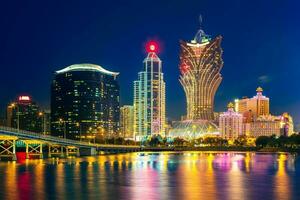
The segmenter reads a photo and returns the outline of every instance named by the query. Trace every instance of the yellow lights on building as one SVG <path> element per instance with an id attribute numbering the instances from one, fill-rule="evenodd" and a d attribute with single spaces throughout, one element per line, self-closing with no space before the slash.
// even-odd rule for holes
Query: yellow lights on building
<path id="1" fill-rule="evenodd" d="M 250 137 L 269 136 L 274 135 L 279 136 L 281 135 L 288 136 L 294 133 L 294 129 L 293 120 L 291 116 L 286 113 L 282 115 L 278 116 L 274 116 L 270 114 L 269 105 L 269 98 L 262 94 L 263 90 L 260 86 L 256 90 L 257 94 L 254 97 L 250 98 L 245 97 L 241 99 L 236 99 L 234 104 L 235 110 L 239 113 L 243 115 L 243 135 Z"/>
<path id="2" fill-rule="evenodd" d="M 221 82 L 222 78 L 220 72 L 223 65 L 221 43 L 222 37 L 220 36 L 211 41 L 208 39 L 203 42 L 203 37 L 207 35 L 200 35 L 202 41 L 193 40 L 194 42 L 190 43 L 182 41 L 180 43 L 181 50 L 180 57 L 180 65 L 179 65 L 181 74 L 179 80 L 184 89 L 186 95 L 187 107 L 187 120 L 196 120 L 200 119 L 205 120 L 214 120 L 214 114 L 213 110 L 214 106 L 214 97 L 217 90 Z"/>
<path id="3" fill-rule="evenodd" d="M 262 95 L 263 90 L 260 86 L 256 89 L 257 95 L 251 98 L 247 98 L 239 99 L 235 100 L 235 105 L 236 111 L 244 115 L 246 118 L 245 120 L 249 122 L 249 121 L 253 120 L 249 118 L 256 118 L 260 116 L 270 115 L 269 108 L 269 98 L 266 98 L 268 97 Z"/>
<path id="4" fill-rule="evenodd" d="M 120 125 L 121 137 L 127 138 L 134 139 L 134 119 L 134 111 L 133 106 L 127 105 L 125 105 L 120 108 Z"/>

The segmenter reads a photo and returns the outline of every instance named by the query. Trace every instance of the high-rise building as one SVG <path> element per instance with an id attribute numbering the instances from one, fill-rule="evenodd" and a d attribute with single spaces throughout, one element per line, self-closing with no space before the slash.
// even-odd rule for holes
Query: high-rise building
<path id="1" fill-rule="evenodd" d="M 31 97 L 29 96 L 19 96 L 17 100 L 13 102 L 10 103 L 7 107 L 6 118 L 7 126 L 10 127 L 22 130 L 30 131 L 38 133 L 42 133 L 42 121 L 41 114 L 40 116 L 41 111 L 38 105 L 34 102 L 33 102 Z"/>
<path id="2" fill-rule="evenodd" d="M 134 139 L 134 129 L 133 131 L 134 123 L 134 113 L 133 106 L 129 105 L 125 105 L 120 108 L 120 130 L 121 134 L 120 136 L 124 138 L 130 139 Z"/>
<path id="3" fill-rule="evenodd" d="M 222 138 L 231 139 L 235 139 L 239 136 L 243 134 L 243 115 L 234 111 L 234 105 L 233 103 L 229 103 L 228 106 L 228 111 L 221 114 L 220 113 L 219 120 L 219 125 L 221 136 Z"/>
<path id="4" fill-rule="evenodd" d="M 180 76 L 179 80 L 184 90 L 186 96 L 187 108 L 186 116 L 180 121 L 173 123 L 173 127 L 170 131 L 170 135 L 174 137 L 183 137 L 189 139 L 195 139 L 199 137 L 212 136 L 219 135 L 218 129 L 215 123 L 214 100 L 215 94 L 222 80 L 222 77 L 220 72 L 223 66 L 221 42 L 222 38 L 221 35 L 212 40 L 200 27 L 193 40 L 189 41 L 191 42 L 180 41 L 180 55 L 179 57 L 180 61 L 179 66 L 180 72 Z"/>
<path id="5" fill-rule="evenodd" d="M 223 65 L 221 43 L 222 37 L 219 36 L 212 40 L 201 28 L 191 42 L 180 41 L 180 62 L 179 66 L 181 74 L 179 80 L 184 89 L 187 103 L 187 120 L 214 120 L 214 100 L 215 94 L 221 82 L 222 78 L 220 71 Z"/>
<path id="6" fill-rule="evenodd" d="M 147 46 L 148 55 L 143 62 L 144 67 L 143 71 L 138 73 L 138 80 L 134 82 L 134 132 L 135 136 L 138 140 L 145 136 L 153 134 L 158 134 L 165 135 L 165 84 L 162 71 L 162 63 L 160 59 L 156 54 L 157 50 L 157 44 L 151 41 Z"/>
<path id="7" fill-rule="evenodd" d="M 261 116 L 265 116 L 270 114 L 269 109 L 269 98 L 265 96 L 262 94 L 263 90 L 261 87 L 258 87 L 256 91 L 257 93 L 255 97 L 249 98 L 245 97 L 239 100 L 240 99 L 235 100 L 235 107 L 236 111 L 244 115 L 245 122 L 249 122 L 252 121 Z"/>
<path id="8" fill-rule="evenodd" d="M 74 64 L 56 72 L 51 87 L 51 135 L 61 137 L 65 137 L 71 139 L 94 141 L 101 137 L 113 137 L 119 135 L 119 118 L 120 114 L 119 103 L 119 85 L 117 80 L 117 76 L 119 73 L 109 71 L 97 65 L 91 64 Z"/>

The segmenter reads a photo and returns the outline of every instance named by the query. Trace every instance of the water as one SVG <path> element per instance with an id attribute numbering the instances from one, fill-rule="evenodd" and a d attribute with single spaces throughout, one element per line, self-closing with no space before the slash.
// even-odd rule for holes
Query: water
<path id="1" fill-rule="evenodd" d="M 249 153 L 185 152 L 181 153 L 167 152 L 159 153 L 136 153 L 113 155 L 105 155 L 94 157 L 59 159 L 33 160 L 25 160 L 17 162 L 0 162 L 0 199 L 127 199 L 140 199 L 144 200 L 159 199 L 259 199 L 300 199 L 300 159 L 290 154 L 261 154 Z"/>

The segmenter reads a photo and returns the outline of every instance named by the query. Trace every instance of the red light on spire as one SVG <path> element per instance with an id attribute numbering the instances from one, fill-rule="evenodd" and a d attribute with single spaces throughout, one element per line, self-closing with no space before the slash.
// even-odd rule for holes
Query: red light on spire
<path id="1" fill-rule="evenodd" d="M 157 53 L 158 51 L 158 43 L 154 41 L 151 41 L 147 42 L 146 46 L 146 50 L 148 53 L 152 52 Z"/>

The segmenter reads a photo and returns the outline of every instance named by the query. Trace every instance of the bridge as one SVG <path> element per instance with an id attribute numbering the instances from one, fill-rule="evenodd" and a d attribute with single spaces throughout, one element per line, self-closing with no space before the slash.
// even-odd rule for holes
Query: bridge
<path id="1" fill-rule="evenodd" d="M 36 157 L 43 158 L 44 154 L 43 147 L 48 147 L 48 157 L 66 157 L 72 155 L 78 156 L 83 155 L 95 155 L 100 152 L 112 152 L 110 153 L 139 151 L 141 150 L 140 146 L 130 145 L 116 145 L 96 144 L 63 138 L 40 134 L 28 131 L 20 130 L 13 128 L 8 127 L 0 126 L 0 160 L 4 157 L 9 157 L 13 160 L 17 159 L 16 153 L 17 153 L 16 142 L 22 142 L 25 146 L 26 159 L 32 157 Z"/>

